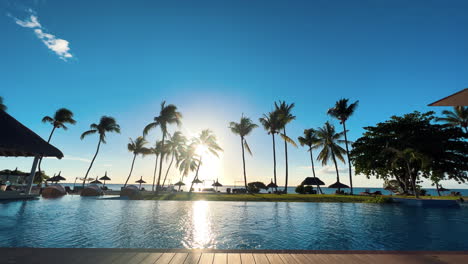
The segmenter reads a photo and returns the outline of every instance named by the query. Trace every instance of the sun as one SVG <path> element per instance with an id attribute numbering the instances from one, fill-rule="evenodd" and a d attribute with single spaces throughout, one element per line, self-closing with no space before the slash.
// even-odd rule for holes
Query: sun
<path id="1" fill-rule="evenodd" d="M 204 181 L 204 184 L 200 184 L 197 188 L 207 188 L 212 187 L 213 182 L 217 179 L 221 180 L 223 172 L 222 167 L 222 162 L 223 158 L 221 152 L 219 157 L 218 157 L 211 153 L 206 145 L 201 144 L 196 147 L 196 153 L 202 161 L 200 168 L 199 175 L 200 180 Z"/>
<path id="2" fill-rule="evenodd" d="M 208 151 L 208 147 L 207 146 L 203 144 L 199 144 L 196 149 L 196 154 L 199 155 L 206 155 Z"/>

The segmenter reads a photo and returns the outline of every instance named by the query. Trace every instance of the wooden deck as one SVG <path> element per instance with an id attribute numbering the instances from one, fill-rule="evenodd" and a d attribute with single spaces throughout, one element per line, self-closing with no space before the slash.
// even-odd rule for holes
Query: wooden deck
<path id="1" fill-rule="evenodd" d="M 82 263 L 91 264 L 97 263 L 110 264 L 228 264 L 290 264 L 321 263 L 374 263 L 383 264 L 406 263 L 410 264 L 431 263 L 468 263 L 468 251 L 464 252 L 406 252 L 384 251 L 273 251 L 269 250 L 261 251 L 221 250 L 161 250 L 139 249 L 62 249 L 16 248 L 0 248 L 0 263 L 23 263 L 38 264 L 42 263 L 53 264 L 57 263 L 76 264 Z"/>

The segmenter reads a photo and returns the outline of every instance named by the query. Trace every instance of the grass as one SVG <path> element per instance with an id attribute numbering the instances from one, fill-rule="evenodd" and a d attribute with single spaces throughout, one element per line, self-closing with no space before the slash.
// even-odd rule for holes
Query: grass
<path id="1" fill-rule="evenodd" d="M 199 200 L 212 201 L 244 201 L 267 202 L 322 202 L 345 203 L 387 203 L 391 201 L 388 196 L 377 197 L 367 196 L 336 195 L 319 195 L 297 194 L 284 194 L 280 195 L 274 194 L 238 194 L 208 193 L 175 193 L 154 195 L 156 194 L 147 193 L 142 196 L 142 199 L 147 200 L 161 200 L 184 201 L 195 201 Z"/>

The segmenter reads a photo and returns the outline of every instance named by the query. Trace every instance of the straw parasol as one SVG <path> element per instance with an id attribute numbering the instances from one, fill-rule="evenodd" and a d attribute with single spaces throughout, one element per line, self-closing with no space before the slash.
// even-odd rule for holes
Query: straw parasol
<path id="1" fill-rule="evenodd" d="M 104 182 L 103 186 L 105 186 L 105 181 L 110 180 L 111 180 L 107 175 L 107 171 L 106 171 L 104 176 L 100 178 L 99 179 L 99 180 L 103 180 Z"/>
<path id="2" fill-rule="evenodd" d="M 346 185 L 339 182 L 337 182 L 333 184 L 328 187 L 329 188 L 334 188 L 339 190 L 343 188 L 348 188 L 350 187 Z"/>
<path id="3" fill-rule="evenodd" d="M 192 183 L 197 184 L 203 183 L 203 181 L 202 181 L 197 178 L 198 179 L 194 179 Z"/>
<path id="4" fill-rule="evenodd" d="M 300 184 L 303 185 L 310 185 L 315 186 L 313 185 L 318 186 L 325 185 L 325 183 L 318 178 L 316 177 L 308 177 Z"/>
<path id="5" fill-rule="evenodd" d="M 186 184 L 181 181 L 178 182 L 173 185 L 178 186 L 178 191 L 180 191 L 181 186 L 184 186 Z"/>
<path id="6" fill-rule="evenodd" d="M 56 180 L 55 179 L 56 182 L 64 180 L 67 180 L 59 174 L 61 174 L 61 172 L 60 170 L 57 176 L 55 176 Z"/>
<path id="7" fill-rule="evenodd" d="M 57 181 L 56 180 L 56 176 L 54 173 L 54 176 L 47 179 L 46 181 L 51 182 Z"/>
<path id="8" fill-rule="evenodd" d="M 217 178 L 216 182 L 215 182 L 211 185 L 216 188 L 216 192 L 217 190 L 218 187 L 222 187 L 223 185 L 217 181 L 219 180 Z"/>
<path id="9" fill-rule="evenodd" d="M 140 179 L 141 180 L 136 181 L 136 183 L 139 183 L 139 188 L 141 191 L 141 187 L 142 183 L 147 183 L 143 180 L 142 179 L 142 175 Z"/>
<path id="10" fill-rule="evenodd" d="M 272 178 L 271 181 L 267 186 L 269 188 L 277 188 L 278 187 L 277 184 L 273 183 Z"/>
<path id="11" fill-rule="evenodd" d="M 89 183 L 92 184 L 101 184 L 103 183 L 96 178 L 97 179 Z"/>

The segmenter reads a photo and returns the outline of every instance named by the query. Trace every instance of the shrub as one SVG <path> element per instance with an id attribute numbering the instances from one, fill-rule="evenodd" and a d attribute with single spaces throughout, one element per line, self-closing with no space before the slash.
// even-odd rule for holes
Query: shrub
<path id="1" fill-rule="evenodd" d="M 259 193 L 261 189 L 268 189 L 264 183 L 262 182 L 252 182 L 247 184 L 248 186 L 248 191 L 251 193 Z"/>
<path id="2" fill-rule="evenodd" d="M 304 194 L 306 193 L 305 188 L 303 185 L 300 185 L 296 187 L 295 192 L 299 194 Z"/>

